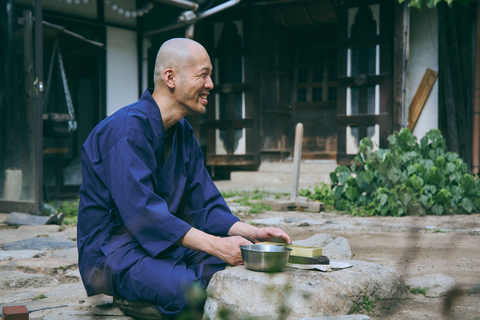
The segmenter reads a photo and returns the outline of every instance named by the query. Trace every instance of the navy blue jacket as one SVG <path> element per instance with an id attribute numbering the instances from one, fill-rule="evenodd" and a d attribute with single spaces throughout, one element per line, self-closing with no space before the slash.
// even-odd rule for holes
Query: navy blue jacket
<path id="1" fill-rule="evenodd" d="M 80 273 L 88 295 L 103 293 L 112 295 L 114 291 L 110 269 L 116 265 L 132 265 L 143 256 L 135 249 L 139 245 L 152 257 L 158 259 L 176 249 L 175 244 L 192 226 L 212 235 L 226 236 L 231 226 L 240 220 L 233 215 L 204 167 L 203 155 L 190 125 L 183 119 L 175 125 L 172 148 L 168 158 L 164 162 L 165 144 L 165 135 L 159 107 L 147 89 L 139 101 L 121 109 L 98 124 L 84 143 L 81 154 L 83 179 L 81 187 L 77 231 Z M 114 252 L 122 261 L 109 261 L 110 266 L 105 266 L 106 256 Z"/>

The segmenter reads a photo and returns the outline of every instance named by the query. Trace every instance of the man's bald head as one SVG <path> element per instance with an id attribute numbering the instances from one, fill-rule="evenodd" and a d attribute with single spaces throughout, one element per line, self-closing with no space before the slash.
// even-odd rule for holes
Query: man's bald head
<path id="1" fill-rule="evenodd" d="M 185 38 L 174 38 L 163 43 L 158 52 L 156 59 L 154 77 L 154 83 L 155 87 L 159 86 L 164 80 L 164 72 L 168 67 L 180 73 L 187 67 L 187 68 L 191 66 L 195 63 L 195 51 L 200 50 L 206 52 L 203 46 L 193 40 Z"/>

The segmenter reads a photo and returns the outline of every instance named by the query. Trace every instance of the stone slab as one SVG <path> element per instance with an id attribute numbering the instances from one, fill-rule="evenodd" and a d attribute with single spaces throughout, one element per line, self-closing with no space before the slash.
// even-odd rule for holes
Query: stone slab
<path id="1" fill-rule="evenodd" d="M 445 275 L 441 273 L 433 274 L 422 276 L 406 278 L 405 283 L 412 288 L 428 288 L 425 296 L 428 297 L 433 298 L 445 296 L 450 290 L 457 286 L 457 282 L 452 278 Z"/>
<path id="2" fill-rule="evenodd" d="M 308 317 L 329 316 L 338 316 L 347 314 L 355 303 L 360 304 L 365 296 L 374 297 L 380 299 L 402 299 L 407 298 L 409 294 L 403 280 L 398 273 L 389 268 L 372 263 L 359 261 L 345 261 L 353 264 L 351 268 L 327 273 L 287 268 L 282 272 L 271 274 L 247 270 L 244 266 L 229 268 L 214 275 L 207 289 L 208 297 L 205 306 L 204 318 L 219 319 L 218 312 L 222 310 L 228 310 L 229 314 L 228 319 L 241 319 L 250 317 L 268 320 L 275 320 L 280 318 L 280 310 L 289 310 L 285 320 L 295 320 Z"/>
<path id="3" fill-rule="evenodd" d="M 31 238 L 12 242 L 4 244 L 2 248 L 4 250 L 24 250 L 28 249 L 37 250 L 59 250 L 63 249 L 76 247 L 76 242 L 61 239 L 51 238 L 38 237 L 36 238 Z"/>
<path id="4" fill-rule="evenodd" d="M 23 226 L 16 228 L 5 229 L 1 230 L 0 235 L 0 244 L 3 244 L 26 239 L 37 237 L 46 237 L 51 234 L 59 231 L 60 226 L 56 225 L 44 225 L 42 226 Z"/>
<path id="5" fill-rule="evenodd" d="M 45 256 L 47 252 L 48 251 L 42 250 L 10 250 L 6 251 L 0 250 L 0 261 L 4 261 L 15 260 Z"/>
<path id="6" fill-rule="evenodd" d="M 36 288 L 57 285 L 58 281 L 54 278 L 50 276 L 41 274 L 30 274 L 18 271 L 0 271 L 0 289 L 12 289 L 27 288 L 31 287 Z"/>
<path id="7" fill-rule="evenodd" d="M 31 273 L 43 273 L 50 274 L 57 273 L 59 270 L 70 269 L 78 266 L 78 259 L 70 258 L 31 258 L 25 259 L 12 261 L 0 262 L 0 270 L 20 270 Z"/>
<path id="8" fill-rule="evenodd" d="M 49 216 L 35 215 L 23 213 L 13 212 L 8 215 L 9 216 L 5 219 L 4 223 L 8 225 L 15 226 L 19 226 L 26 225 L 33 226 L 42 225 L 55 224 L 57 221 L 56 215 L 53 214 Z"/>

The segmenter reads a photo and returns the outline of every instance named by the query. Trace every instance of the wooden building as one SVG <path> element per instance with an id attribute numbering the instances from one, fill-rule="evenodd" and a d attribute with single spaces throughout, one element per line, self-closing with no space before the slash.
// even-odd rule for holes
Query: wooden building
<path id="1" fill-rule="evenodd" d="M 38 212 L 45 197 L 77 193 L 80 181 L 79 168 L 80 147 L 92 128 L 102 119 L 137 99 L 146 88 L 153 86 L 153 70 L 157 50 L 164 41 L 174 37 L 191 37 L 204 45 L 212 58 L 215 86 L 205 115 L 189 117 L 204 152 L 207 168 L 213 171 L 254 170 L 263 162 L 287 161 L 292 156 L 295 125 L 300 122 L 304 127 L 302 159 L 331 159 L 342 165 L 351 161 L 362 138 L 368 136 L 380 147 L 387 148 L 389 135 L 416 120 L 413 132 L 420 138 L 430 128 L 440 128 L 451 150 L 459 153 L 473 169 L 478 168 L 478 134 L 474 109 L 475 74 L 474 70 L 478 32 L 477 5 L 447 7 L 444 3 L 422 12 L 391 0 L 13 0 L 5 0 L 0 7 L 1 28 L 0 139 L 0 211 Z M 54 113 L 64 114 L 62 128 L 55 128 Z M 76 129 L 68 132 L 76 122 Z"/>

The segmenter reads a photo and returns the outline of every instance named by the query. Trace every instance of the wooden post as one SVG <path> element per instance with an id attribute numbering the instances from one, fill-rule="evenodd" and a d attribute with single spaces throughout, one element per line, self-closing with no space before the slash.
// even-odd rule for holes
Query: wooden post
<path id="1" fill-rule="evenodd" d="M 291 195 L 290 197 L 292 201 L 296 201 L 296 197 L 298 196 L 299 178 L 300 174 L 300 168 L 302 148 L 303 136 L 303 124 L 299 122 L 296 126 L 294 152 L 293 175 Z"/>

